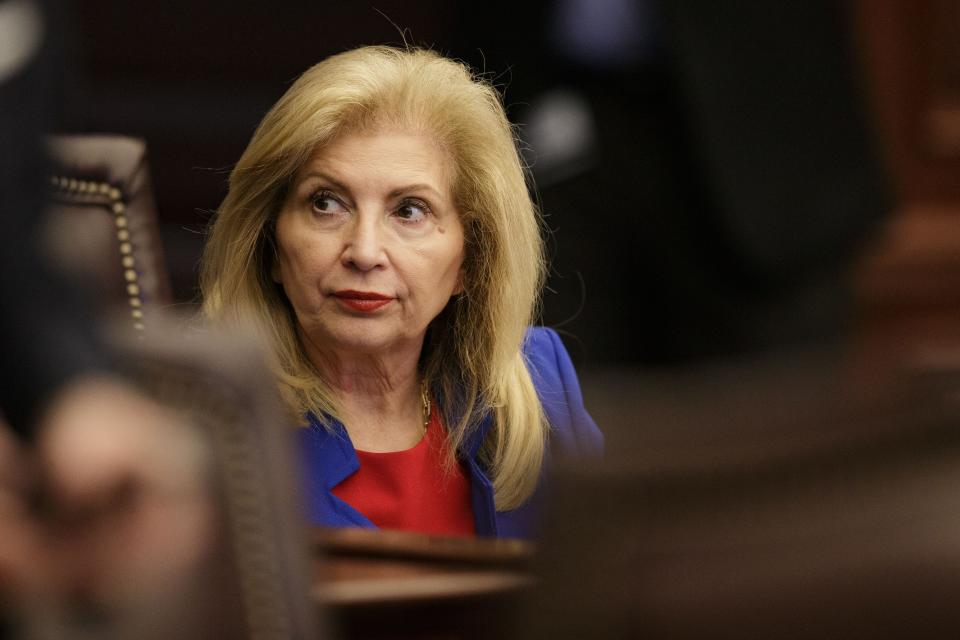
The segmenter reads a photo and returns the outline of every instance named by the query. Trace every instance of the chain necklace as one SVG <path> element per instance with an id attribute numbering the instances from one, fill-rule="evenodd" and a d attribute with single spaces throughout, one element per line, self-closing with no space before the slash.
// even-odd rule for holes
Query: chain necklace
<path id="1" fill-rule="evenodd" d="M 426 380 L 421 385 L 421 397 L 423 421 L 423 433 L 426 434 L 430 420 L 431 414 L 431 401 L 427 389 Z"/>

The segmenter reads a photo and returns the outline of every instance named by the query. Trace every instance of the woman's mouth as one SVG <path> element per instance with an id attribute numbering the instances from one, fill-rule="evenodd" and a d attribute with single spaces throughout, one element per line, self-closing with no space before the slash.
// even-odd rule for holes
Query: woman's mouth
<path id="1" fill-rule="evenodd" d="M 333 296 L 343 305 L 351 310 L 363 313 L 370 313 L 379 309 L 387 305 L 395 299 L 393 297 L 374 292 L 369 292 L 350 290 L 342 290 L 334 293 Z"/>

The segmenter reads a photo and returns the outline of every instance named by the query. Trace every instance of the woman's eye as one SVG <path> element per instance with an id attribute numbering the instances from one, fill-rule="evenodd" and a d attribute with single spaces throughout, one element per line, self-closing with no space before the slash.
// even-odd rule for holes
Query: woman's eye
<path id="1" fill-rule="evenodd" d="M 429 210 L 424 203 L 417 201 L 405 201 L 400 204 L 396 211 L 396 215 L 405 222 L 418 222 L 426 218 Z"/>
<path id="2" fill-rule="evenodd" d="M 314 211 L 323 214 L 329 214 L 347 211 L 343 204 L 338 200 L 329 192 L 325 191 L 321 191 L 312 196 L 311 204 Z"/>

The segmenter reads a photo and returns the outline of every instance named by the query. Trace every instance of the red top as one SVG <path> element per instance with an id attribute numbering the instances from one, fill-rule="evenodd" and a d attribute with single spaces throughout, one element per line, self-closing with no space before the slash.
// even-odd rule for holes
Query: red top
<path id="1" fill-rule="evenodd" d="M 407 450 L 381 453 L 356 450 L 360 465 L 359 470 L 331 490 L 335 495 L 349 504 L 380 528 L 414 531 L 430 534 L 472 536 L 475 532 L 469 478 L 458 464 L 448 472 L 444 470 L 446 432 L 441 423 L 437 411 L 432 410 L 426 433 L 419 443 Z"/>

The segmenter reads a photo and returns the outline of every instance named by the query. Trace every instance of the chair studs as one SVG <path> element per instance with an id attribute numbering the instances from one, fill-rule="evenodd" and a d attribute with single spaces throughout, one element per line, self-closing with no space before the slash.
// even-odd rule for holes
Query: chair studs
<path id="1" fill-rule="evenodd" d="M 60 175 L 53 175 L 48 177 L 50 186 L 65 192 L 105 196 L 110 200 L 106 204 L 113 213 L 122 265 L 124 269 L 123 277 L 126 282 L 126 290 L 131 311 L 131 316 L 134 321 L 134 329 L 142 333 L 145 328 L 143 322 L 144 316 L 138 272 L 134 269 L 136 263 L 133 253 L 133 247 L 130 241 L 129 220 L 126 214 L 127 207 L 120 189 L 106 182 L 83 180 Z"/>

